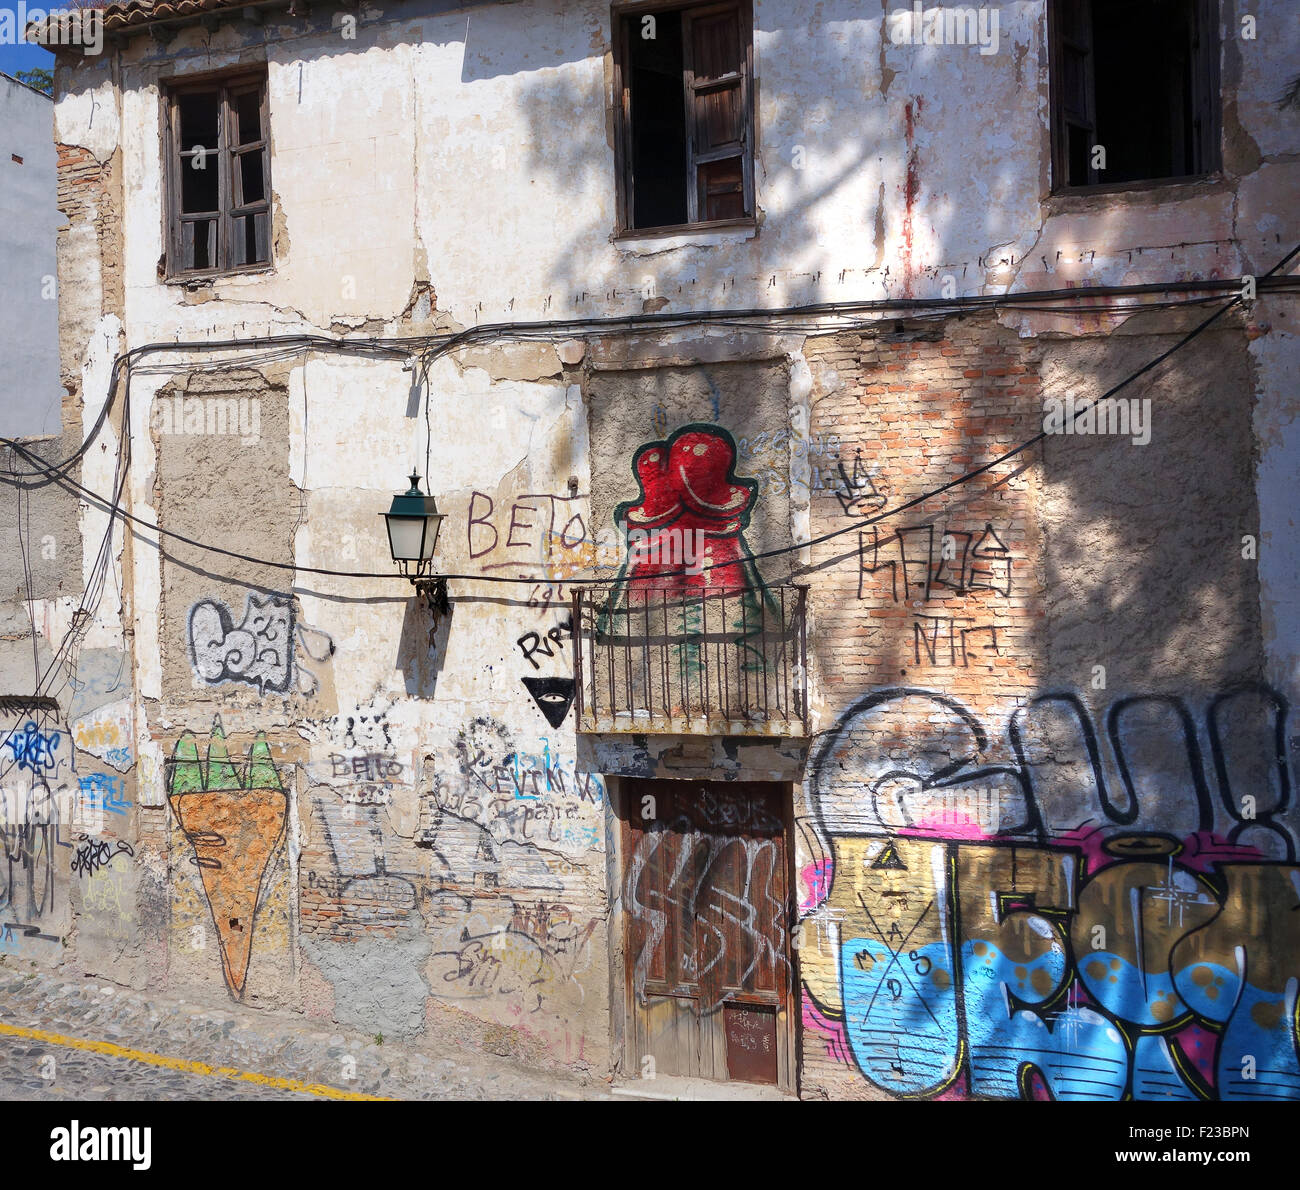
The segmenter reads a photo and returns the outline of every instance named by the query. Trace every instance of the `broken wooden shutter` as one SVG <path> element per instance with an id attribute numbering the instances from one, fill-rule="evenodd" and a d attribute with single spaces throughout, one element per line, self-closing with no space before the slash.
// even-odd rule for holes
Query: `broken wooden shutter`
<path id="1" fill-rule="evenodd" d="M 686 10 L 683 14 L 689 172 L 688 212 L 691 223 L 743 218 L 753 213 L 750 131 L 750 41 L 747 14 L 738 3 Z"/>
<path id="2" fill-rule="evenodd" d="M 1055 187 L 1097 184 L 1100 174 L 1092 165 L 1092 149 L 1096 141 L 1095 84 L 1092 50 L 1093 13 L 1091 0 L 1056 0 L 1051 9 L 1054 37 L 1053 67 Z"/>
<path id="3" fill-rule="evenodd" d="M 266 134 L 265 89 L 259 82 L 228 88 L 224 101 L 229 155 L 230 198 L 229 233 L 230 256 L 227 267 L 235 268 L 269 262 L 269 141 Z"/>

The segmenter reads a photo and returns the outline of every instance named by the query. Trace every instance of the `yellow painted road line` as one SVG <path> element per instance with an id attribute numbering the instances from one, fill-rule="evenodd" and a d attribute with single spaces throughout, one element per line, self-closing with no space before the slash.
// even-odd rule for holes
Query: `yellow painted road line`
<path id="1" fill-rule="evenodd" d="M 342 1090 L 322 1084 L 315 1084 L 223 1066 L 215 1066 L 192 1060 L 176 1058 L 121 1046 L 110 1042 L 81 1039 L 42 1030 L 26 1028 L 0 1023 L 0 1036 L 13 1036 L 129 1060 L 189 1073 L 240 1080 L 269 1088 L 305 1093 L 329 1099 L 353 1101 L 393 1101 L 384 1097 Z"/>

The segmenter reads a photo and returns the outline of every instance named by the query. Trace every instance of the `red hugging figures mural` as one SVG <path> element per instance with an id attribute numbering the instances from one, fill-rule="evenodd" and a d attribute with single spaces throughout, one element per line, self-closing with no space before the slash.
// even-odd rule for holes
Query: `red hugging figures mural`
<path id="1" fill-rule="evenodd" d="M 646 443 L 634 455 L 631 467 L 639 485 L 638 497 L 617 506 L 613 519 L 626 538 L 627 555 L 602 622 L 602 632 L 618 635 L 650 630 L 649 608 L 664 616 L 664 630 L 679 639 L 676 649 L 685 672 L 695 672 L 701 661 L 700 650 L 710 644 L 736 647 L 735 662 L 741 670 L 763 665 L 756 638 L 781 621 L 743 535 L 758 497 L 758 482 L 735 475 L 736 445 L 729 432 L 716 425 L 695 423 L 680 427 L 665 440 Z"/>
<path id="2" fill-rule="evenodd" d="M 614 511 L 615 523 L 626 533 L 628 555 L 618 581 L 629 586 L 704 595 L 749 590 L 759 594 L 764 586 L 743 537 L 759 492 L 757 481 L 735 475 L 736 447 L 731 435 L 719 426 L 695 423 L 681 427 L 666 440 L 647 443 L 638 449 L 631 464 L 640 489 L 637 499 L 622 503 Z"/>

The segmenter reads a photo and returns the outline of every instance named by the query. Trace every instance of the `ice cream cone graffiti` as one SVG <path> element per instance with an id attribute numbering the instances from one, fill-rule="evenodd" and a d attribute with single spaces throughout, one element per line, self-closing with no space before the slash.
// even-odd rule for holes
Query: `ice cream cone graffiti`
<path id="1" fill-rule="evenodd" d="M 168 799 L 179 826 L 189 841 L 218 936 L 224 975 L 233 998 L 242 999 L 250 960 L 254 922 L 269 861 L 284 833 L 287 814 L 287 800 L 264 733 L 259 733 L 249 753 L 242 775 L 230 758 L 220 720 L 215 721 L 205 760 L 200 759 L 197 739 L 188 731 L 177 741 L 169 768 Z"/>

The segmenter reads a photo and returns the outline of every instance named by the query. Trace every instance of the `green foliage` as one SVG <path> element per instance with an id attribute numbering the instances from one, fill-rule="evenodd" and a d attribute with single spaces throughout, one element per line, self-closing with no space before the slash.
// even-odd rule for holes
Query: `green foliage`
<path id="1" fill-rule="evenodd" d="M 35 68 L 28 70 L 16 72 L 14 76 L 17 80 L 35 89 L 52 96 L 53 90 L 53 75 L 51 71 L 41 68 Z"/>

